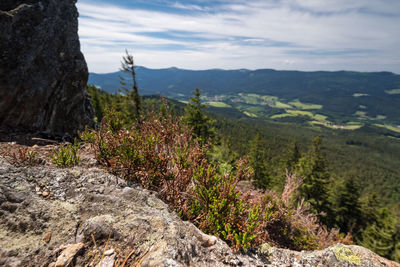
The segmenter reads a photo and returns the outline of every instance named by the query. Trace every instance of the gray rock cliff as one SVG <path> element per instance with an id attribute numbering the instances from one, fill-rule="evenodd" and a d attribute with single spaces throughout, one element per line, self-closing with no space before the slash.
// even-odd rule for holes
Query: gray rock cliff
<path id="1" fill-rule="evenodd" d="M 1 0 L 0 6 L 0 126 L 5 126 L 13 129 L 17 128 L 29 131 L 41 131 L 57 135 L 72 134 L 86 125 L 92 125 L 93 111 L 86 90 L 88 71 L 84 57 L 80 50 L 80 44 L 78 36 L 78 14 L 75 4 L 76 0 Z"/>

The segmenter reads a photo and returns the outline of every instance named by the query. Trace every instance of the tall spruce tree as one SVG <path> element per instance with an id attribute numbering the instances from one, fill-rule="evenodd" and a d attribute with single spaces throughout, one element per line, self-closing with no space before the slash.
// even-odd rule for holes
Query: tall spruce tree
<path id="1" fill-rule="evenodd" d="M 359 234 L 362 227 L 361 223 L 362 217 L 360 198 L 360 188 L 353 177 L 348 177 L 350 178 L 345 179 L 343 184 L 337 188 L 336 193 L 334 206 L 335 222 L 335 226 L 339 228 L 342 232 L 346 233 L 351 232 L 354 237 Z"/>
<path id="2" fill-rule="evenodd" d="M 362 241 L 359 243 L 363 246 L 370 249 L 380 255 L 389 258 L 396 258 L 398 261 L 398 256 L 400 256 L 400 248 L 398 244 L 400 240 L 397 239 L 396 222 L 395 218 L 392 216 L 386 208 L 379 210 L 377 217 L 377 221 L 368 226 L 362 233 Z"/>
<path id="3" fill-rule="evenodd" d="M 207 142 L 215 136 L 212 126 L 212 121 L 205 113 L 206 105 L 202 104 L 200 99 L 201 93 L 200 89 L 196 88 L 193 96 L 192 96 L 190 101 L 185 109 L 185 113 L 184 120 L 192 129 L 194 137 L 198 139 L 202 145 Z"/>
<path id="4" fill-rule="evenodd" d="M 312 142 L 311 147 L 306 155 L 299 160 L 297 171 L 300 176 L 304 178 L 303 183 L 300 188 L 300 197 L 304 198 L 311 206 L 315 212 L 319 214 L 319 218 L 323 223 L 328 224 L 328 220 L 332 214 L 328 197 L 328 187 L 330 180 L 330 175 L 328 171 L 325 157 L 321 151 L 322 141 L 322 136 L 317 136 Z"/>
<path id="5" fill-rule="evenodd" d="M 298 139 L 294 139 L 290 145 L 286 154 L 283 160 L 284 162 L 284 168 L 290 173 L 291 173 L 295 172 L 296 166 L 302 156 L 300 150 L 297 140 Z"/>
<path id="6" fill-rule="evenodd" d="M 266 143 L 261 137 L 260 133 L 257 133 L 254 139 L 250 142 L 249 161 L 250 165 L 253 169 L 254 173 L 254 182 L 256 187 L 264 189 L 268 188 L 271 184 L 271 177 L 268 171 L 268 165 L 269 161 L 267 147 Z"/>

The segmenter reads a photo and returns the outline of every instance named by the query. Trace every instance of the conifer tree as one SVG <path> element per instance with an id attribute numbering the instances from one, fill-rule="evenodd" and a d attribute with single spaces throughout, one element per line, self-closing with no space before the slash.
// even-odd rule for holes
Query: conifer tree
<path id="1" fill-rule="evenodd" d="M 299 146 L 298 145 L 297 139 L 294 139 L 289 148 L 284 159 L 284 167 L 289 173 L 293 173 L 295 170 L 296 166 L 298 163 L 300 158 L 302 157 Z"/>
<path id="2" fill-rule="evenodd" d="M 249 161 L 250 165 L 254 172 L 254 177 L 255 185 L 260 188 L 265 189 L 269 187 L 271 183 L 271 177 L 268 171 L 268 154 L 266 148 L 266 143 L 261 137 L 260 133 L 257 133 L 254 139 L 250 142 Z"/>
<path id="3" fill-rule="evenodd" d="M 335 223 L 337 227 L 339 227 L 342 232 L 346 233 L 351 232 L 353 236 L 358 234 L 362 228 L 361 223 L 362 216 L 360 200 L 360 188 L 356 183 L 354 178 L 350 177 L 345 180 L 343 185 L 337 188 L 336 196 L 336 200 L 334 204 Z"/>
<path id="4" fill-rule="evenodd" d="M 369 225 L 373 224 L 377 221 L 380 208 L 380 201 L 377 195 L 374 191 L 373 193 L 367 195 L 367 197 L 361 202 L 362 220 L 362 229 L 364 229 Z"/>
<path id="5" fill-rule="evenodd" d="M 312 207 L 315 212 L 320 214 L 319 217 L 323 223 L 328 224 L 328 219 L 330 218 L 331 214 L 330 204 L 328 200 L 328 187 L 330 180 L 330 175 L 327 169 L 326 160 L 321 151 L 322 140 L 322 136 L 317 136 L 312 142 L 311 147 L 306 155 L 299 160 L 298 167 L 298 172 L 301 177 L 303 177 L 303 183 L 300 188 L 300 197 L 304 198 Z"/>
<path id="6" fill-rule="evenodd" d="M 363 246 L 373 251 L 382 256 L 389 258 L 397 257 L 399 253 L 399 249 L 398 244 L 399 240 L 396 240 L 396 229 L 395 227 L 396 223 L 395 219 L 391 215 L 386 208 L 380 210 L 377 216 L 377 221 L 370 225 L 363 231 L 362 236 L 362 241 L 359 243 Z"/>
<path id="7" fill-rule="evenodd" d="M 193 96 L 185 109 L 185 113 L 184 120 L 192 129 L 194 137 L 198 138 L 199 142 L 203 144 L 209 141 L 209 139 L 214 137 L 214 132 L 212 128 L 212 122 L 208 116 L 206 116 L 204 111 L 207 107 L 206 105 L 202 104 L 200 99 L 201 93 L 200 89 L 196 88 Z"/>
<path id="8" fill-rule="evenodd" d="M 132 114 L 135 119 L 139 122 L 140 122 L 141 110 L 141 98 L 138 91 L 138 84 L 137 86 L 135 67 L 133 56 L 126 50 L 126 54 L 127 55 L 123 56 L 123 60 L 121 63 L 121 70 L 126 73 L 130 74 L 132 77 L 132 86 L 130 89 L 123 87 L 122 89 L 126 96 L 127 96 L 128 102 L 128 112 Z M 121 79 L 121 83 L 123 86 L 127 84 L 126 83 L 122 77 Z"/>

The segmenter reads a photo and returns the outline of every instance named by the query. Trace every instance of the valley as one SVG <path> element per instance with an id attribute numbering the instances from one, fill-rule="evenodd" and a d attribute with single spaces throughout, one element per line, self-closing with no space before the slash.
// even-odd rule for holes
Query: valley
<path id="1" fill-rule="evenodd" d="M 400 88 L 400 75 L 387 72 L 366 73 L 345 71 L 331 72 L 321 71 L 317 72 L 279 71 L 267 69 L 257 70 L 223 70 L 217 69 L 200 71 L 186 70 L 176 68 L 160 69 L 150 69 L 143 67 L 137 67 L 138 84 L 143 95 L 159 94 L 185 103 L 189 100 L 195 87 L 202 89 L 202 101 L 206 104 L 220 113 L 239 118 L 254 118 L 273 121 L 299 123 L 312 127 L 323 127 L 336 130 L 357 130 L 367 125 L 378 130 L 383 130 L 390 136 L 398 137 L 400 122 Z M 105 74 L 90 74 L 89 83 L 94 85 L 108 92 L 117 93 L 120 86 L 120 76 L 129 81 L 129 77 L 121 72 Z"/>

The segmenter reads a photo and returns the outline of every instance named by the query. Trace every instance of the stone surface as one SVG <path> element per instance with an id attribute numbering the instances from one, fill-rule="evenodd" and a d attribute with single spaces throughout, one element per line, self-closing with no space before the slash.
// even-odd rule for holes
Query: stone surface
<path id="1" fill-rule="evenodd" d="M 86 125 L 92 125 L 93 111 L 86 90 L 88 71 L 85 60 L 80 50 L 80 45 L 78 37 L 78 14 L 74 0 L 1 0 L 0 6 L 0 126 L 27 131 L 39 131 L 61 136 L 67 133 L 71 135 Z"/>
<path id="2" fill-rule="evenodd" d="M 280 266 L 284 267 L 295 266 L 330 267 L 355 267 L 359 266 L 366 267 L 378 267 L 382 266 L 391 267 L 399 267 L 400 264 L 390 261 L 379 256 L 367 249 L 359 246 L 352 245 L 350 246 L 341 244 L 337 244 L 324 250 L 316 251 L 304 251 L 300 252 L 266 246 L 265 244 L 263 248 L 259 248 L 258 255 L 263 257 L 270 264 L 267 266 Z"/>
<path id="3" fill-rule="evenodd" d="M 113 267 L 115 262 L 115 254 L 111 254 L 113 255 L 105 255 L 105 257 L 95 266 L 98 267 Z"/>
<path id="4" fill-rule="evenodd" d="M 71 244 L 66 247 L 58 258 L 54 266 L 57 267 L 65 267 L 69 265 L 73 260 L 76 255 L 84 246 L 84 244 L 82 243 L 78 243 L 76 244 Z"/>
<path id="5" fill-rule="evenodd" d="M 362 247 L 337 245 L 321 251 L 299 252 L 276 248 L 265 245 L 242 254 L 234 252 L 220 239 L 204 234 L 191 223 L 183 221 L 160 200 L 155 193 L 125 182 L 97 168 L 85 168 L 59 169 L 48 166 L 26 167 L 16 167 L 9 164 L 0 157 L 0 266 L 55 266 L 56 262 L 71 244 L 83 244 L 80 250 L 73 250 L 70 266 L 109 266 L 113 263 L 121 263 L 127 258 L 127 266 L 141 262 L 142 266 L 365 266 L 400 266 L 400 265 L 382 258 Z M 36 194 L 37 189 L 45 188 L 50 193 L 48 197 Z M 101 260 L 103 252 L 111 249 L 115 251 Z M 51 238 L 48 243 L 42 237 L 47 233 L 51 233 Z"/>

